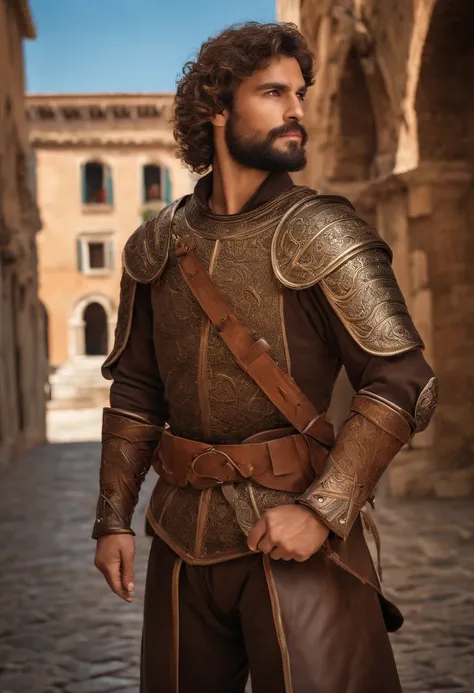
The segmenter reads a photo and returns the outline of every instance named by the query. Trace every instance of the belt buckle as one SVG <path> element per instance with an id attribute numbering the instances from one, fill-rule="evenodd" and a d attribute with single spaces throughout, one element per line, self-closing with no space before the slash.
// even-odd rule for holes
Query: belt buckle
<path id="1" fill-rule="evenodd" d="M 223 456 L 226 461 L 220 466 L 223 468 L 229 465 L 244 479 L 248 478 L 244 475 L 239 467 L 225 451 L 219 450 L 212 446 L 200 453 L 193 458 L 190 469 L 196 476 L 202 479 L 209 479 L 216 482 L 216 484 L 221 485 L 228 482 L 223 481 L 218 477 L 200 474 L 196 469 L 195 465 L 199 459 L 209 454 L 214 454 Z M 253 466 L 249 466 L 249 477 L 250 477 L 254 470 Z"/>

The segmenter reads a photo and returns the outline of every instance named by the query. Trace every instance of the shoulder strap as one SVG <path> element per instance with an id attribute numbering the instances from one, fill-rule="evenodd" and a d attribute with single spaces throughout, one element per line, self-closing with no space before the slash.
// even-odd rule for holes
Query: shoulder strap
<path id="1" fill-rule="evenodd" d="M 319 414 L 311 402 L 298 387 L 291 377 L 284 373 L 270 356 L 268 352 L 269 346 L 264 339 L 256 340 L 240 322 L 204 267 L 199 261 L 194 252 L 185 245 L 182 239 L 176 238 L 176 254 L 182 275 L 195 298 L 216 328 L 219 334 L 233 355 L 239 367 L 251 377 L 270 400 L 297 430 L 303 434 L 309 435 L 328 449 L 334 444 L 334 434 L 332 425 Z"/>

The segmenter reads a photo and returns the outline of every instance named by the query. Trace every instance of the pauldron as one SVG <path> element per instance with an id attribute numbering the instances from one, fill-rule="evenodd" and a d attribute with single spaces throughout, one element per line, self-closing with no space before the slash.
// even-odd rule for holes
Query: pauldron
<path id="1" fill-rule="evenodd" d="M 166 207 L 158 214 L 142 224 L 132 235 L 126 243 L 123 253 L 123 264 L 125 272 L 136 282 L 144 284 L 153 282 L 161 275 L 166 265 L 169 254 L 172 222 L 176 211 L 184 198 L 180 198 Z"/>
<path id="2" fill-rule="evenodd" d="M 272 265 L 277 278 L 287 288 L 301 290 L 319 284 L 329 303 L 351 336 L 362 349 L 374 355 L 391 356 L 424 346 L 407 310 L 406 304 L 391 267 L 392 255 L 390 249 L 377 232 L 357 216 L 353 207 L 342 197 L 316 195 L 292 206 L 283 217 L 274 235 L 272 247 Z"/>
<path id="3" fill-rule="evenodd" d="M 176 211 L 184 198 L 180 198 L 165 208 L 161 212 L 142 224 L 131 236 L 125 246 L 122 257 L 123 263 L 123 270 L 120 289 L 120 300 L 113 349 L 102 366 L 102 374 L 105 379 L 112 379 L 111 367 L 116 363 L 126 347 L 130 333 L 133 314 L 133 308 L 137 283 L 147 284 L 157 280 L 163 272 L 168 260 L 171 238 L 172 222 Z"/>

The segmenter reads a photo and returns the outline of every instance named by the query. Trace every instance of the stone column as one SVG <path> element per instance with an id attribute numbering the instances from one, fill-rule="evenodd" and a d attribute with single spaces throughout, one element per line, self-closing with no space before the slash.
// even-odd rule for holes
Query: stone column
<path id="1" fill-rule="evenodd" d="M 393 254 L 393 267 L 399 285 L 403 293 L 408 306 L 410 308 L 412 293 L 412 286 L 410 268 L 410 241 L 407 214 L 407 190 L 395 176 L 391 176 L 382 182 L 373 185 L 377 193 L 376 206 L 376 227 L 378 232 L 389 245 Z"/>
<path id="2" fill-rule="evenodd" d="M 472 266 L 474 254 L 474 237 L 472 233 L 473 211 L 469 202 L 469 190 L 473 175 L 472 168 L 461 162 L 437 162 L 432 164 L 424 163 L 414 172 L 405 176 L 411 190 L 412 241 L 416 250 L 425 253 L 428 260 L 428 274 L 432 305 L 432 342 L 433 366 L 439 379 L 440 399 L 435 419 L 434 434 L 434 463 L 439 470 L 457 469 L 472 466 L 474 457 L 474 389 L 473 366 L 474 344 L 474 276 Z"/>
<path id="3" fill-rule="evenodd" d="M 78 356 L 83 356 L 85 353 L 85 322 L 81 319 L 71 318 L 68 327 L 69 336 L 68 341 L 68 358 L 73 359 Z"/>

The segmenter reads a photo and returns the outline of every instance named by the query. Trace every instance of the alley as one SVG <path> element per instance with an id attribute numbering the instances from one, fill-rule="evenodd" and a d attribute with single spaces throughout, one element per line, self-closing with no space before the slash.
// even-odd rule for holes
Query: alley
<path id="1" fill-rule="evenodd" d="M 150 474 L 134 521 L 137 534 L 137 599 L 129 606 L 110 593 L 102 577 L 93 567 L 94 542 L 89 538 L 96 497 L 99 445 L 97 441 L 99 414 L 97 410 L 55 413 L 49 427 L 55 442 L 29 453 L 0 474 L 0 501 L 2 585 L 0 591 L 0 693 L 138 693 L 138 669 L 145 569 L 150 540 L 143 533 L 143 510 L 154 478 Z M 384 501 L 376 514 L 382 534 L 386 589 L 404 611 L 407 624 L 392 638 L 405 692 L 474 693 L 474 514 L 471 501 L 450 501 L 406 502 L 397 505 Z"/>

